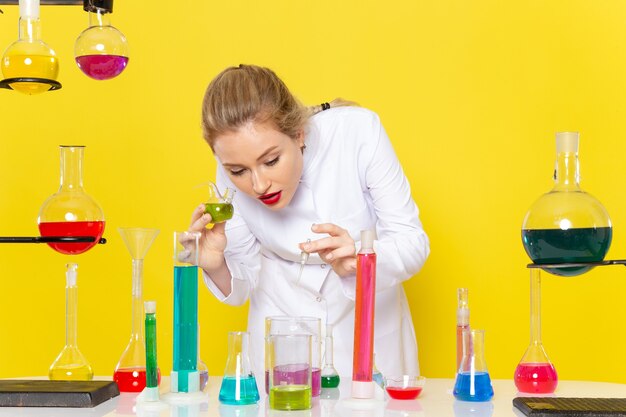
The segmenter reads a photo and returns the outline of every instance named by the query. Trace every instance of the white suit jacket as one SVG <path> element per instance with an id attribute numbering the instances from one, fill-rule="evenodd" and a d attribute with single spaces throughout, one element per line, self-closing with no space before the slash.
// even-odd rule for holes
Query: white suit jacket
<path id="1" fill-rule="evenodd" d="M 312 117 L 306 131 L 303 171 L 299 186 L 289 206 L 279 211 L 270 211 L 259 201 L 238 191 L 234 199 L 235 215 L 226 225 L 227 243 L 225 258 L 232 275 L 232 293 L 223 295 L 205 272 L 204 279 L 207 286 L 219 300 L 232 305 L 240 305 L 249 300 L 248 330 L 250 334 L 252 365 L 258 380 L 264 371 L 264 320 L 266 316 L 280 315 L 320 317 L 323 329 L 327 323 L 333 326 L 335 368 L 344 377 L 351 377 L 354 327 L 355 276 L 341 278 L 316 255 L 311 255 L 298 284 L 300 254 L 299 243 L 324 237 L 311 232 L 312 223 L 333 223 L 349 231 L 359 248 L 360 230 L 375 229 L 378 236 L 374 246 L 377 257 L 377 270 L 375 320 L 375 363 L 383 374 L 419 374 L 416 340 L 408 303 L 401 283 L 419 271 L 429 254 L 429 242 L 418 216 L 418 209 L 412 198 L 409 184 L 377 115 L 367 109 L 356 107 L 338 107 L 319 113 Z M 218 188 L 234 187 L 218 161 Z"/>

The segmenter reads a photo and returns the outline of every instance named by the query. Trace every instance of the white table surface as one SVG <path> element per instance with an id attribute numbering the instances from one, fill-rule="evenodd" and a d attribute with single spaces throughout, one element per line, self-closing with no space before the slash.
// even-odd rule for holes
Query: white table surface
<path id="1" fill-rule="evenodd" d="M 513 409 L 512 398 L 519 396 L 512 380 L 493 380 L 494 398 L 488 402 L 479 403 L 456 401 L 452 395 L 454 379 L 427 379 L 424 389 L 417 400 L 398 400 L 388 399 L 380 389 L 377 401 L 365 402 L 350 399 L 350 379 L 342 378 L 339 389 L 324 389 L 321 396 L 313 399 L 313 406 L 311 410 L 301 411 L 279 411 L 269 409 L 268 400 L 263 390 L 263 385 L 259 384 L 261 399 L 257 405 L 240 407 L 219 405 L 218 396 L 222 377 L 210 377 L 208 391 L 199 403 L 174 406 L 163 403 L 164 408 L 159 410 L 142 407 L 135 402 L 137 394 L 124 393 L 93 408 L 22 408 L 0 407 L 0 416 L 29 417 L 90 417 L 138 416 L 149 417 L 269 417 L 424 417 L 492 417 L 523 416 L 520 412 Z M 554 396 L 561 397 L 611 397 L 626 398 L 626 384 L 576 381 L 560 381 Z M 168 378 L 162 378 L 161 391 L 165 394 L 168 389 Z"/>

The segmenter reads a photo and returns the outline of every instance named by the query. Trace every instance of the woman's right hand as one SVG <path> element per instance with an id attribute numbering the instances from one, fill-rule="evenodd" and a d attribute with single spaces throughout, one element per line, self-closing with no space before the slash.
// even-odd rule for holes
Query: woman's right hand
<path id="1" fill-rule="evenodd" d="M 206 205 L 202 204 L 196 208 L 192 214 L 189 231 L 200 232 L 201 236 L 199 242 L 198 266 L 209 273 L 220 269 L 225 265 L 224 252 L 227 241 L 225 233 L 225 222 L 214 224 L 212 228 L 206 228 L 212 219 L 210 213 L 204 213 Z"/>

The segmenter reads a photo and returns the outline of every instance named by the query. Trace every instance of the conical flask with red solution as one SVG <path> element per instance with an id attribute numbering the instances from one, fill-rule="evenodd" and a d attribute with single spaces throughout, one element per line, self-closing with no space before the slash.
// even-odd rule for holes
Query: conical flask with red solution
<path id="1" fill-rule="evenodd" d="M 61 146 L 60 147 L 60 189 L 47 199 L 39 210 L 38 225 L 41 236 L 48 237 L 52 236 L 69 238 L 82 237 L 93 237 L 93 241 L 87 242 L 64 241 L 47 243 L 51 248 L 61 253 L 72 255 L 83 253 L 99 243 L 105 229 L 105 220 L 103 211 L 97 202 L 89 195 L 85 191 L 83 187 L 83 170 L 84 146 Z"/>
<path id="2" fill-rule="evenodd" d="M 132 328 L 129 342 L 121 356 L 114 372 L 113 378 L 121 392 L 140 392 L 146 387 L 146 357 L 144 331 L 144 317 L 142 293 L 143 289 L 143 260 L 159 232 L 157 229 L 130 227 L 132 228 L 118 228 L 132 258 Z M 157 374 L 160 382 L 160 370 L 157 369 Z"/>

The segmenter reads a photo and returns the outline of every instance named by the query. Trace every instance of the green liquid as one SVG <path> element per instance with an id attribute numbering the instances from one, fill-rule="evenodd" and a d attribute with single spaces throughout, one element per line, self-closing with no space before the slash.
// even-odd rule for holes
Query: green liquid
<path id="1" fill-rule="evenodd" d="M 334 388 L 338 387 L 340 380 L 340 379 L 339 375 L 328 375 L 326 376 L 322 375 L 321 378 L 321 386 L 324 388 Z"/>
<path id="2" fill-rule="evenodd" d="M 146 387 L 153 388 L 158 386 L 157 350 L 156 329 L 156 315 L 153 313 L 146 313 L 145 322 L 145 337 L 146 359 Z"/>
<path id="3" fill-rule="evenodd" d="M 603 260 L 610 246 L 612 238 L 612 227 L 599 227 L 595 228 L 574 228 L 566 230 L 556 229 L 522 229 L 522 238 L 525 250 L 534 263 L 541 264 L 573 263 L 584 262 L 599 262 Z M 554 275 L 573 276 L 589 271 L 594 266 L 582 266 L 580 267 L 558 268 L 543 268 Z"/>
<path id="4" fill-rule="evenodd" d="M 302 410 L 311 408 L 311 386 L 305 385 L 284 385 L 280 386 L 271 387 L 269 401 L 271 409 L 280 410 Z"/>
<path id="5" fill-rule="evenodd" d="M 208 213 L 211 215 L 212 219 L 211 223 L 219 223 L 223 222 L 232 218 L 234 210 L 232 204 L 228 203 L 205 203 L 205 209 L 204 213 Z"/>

